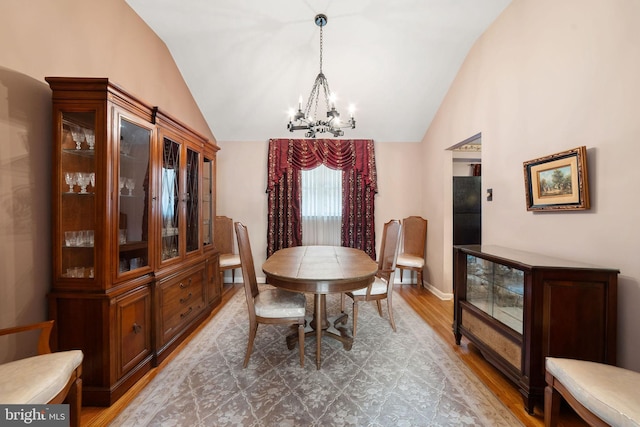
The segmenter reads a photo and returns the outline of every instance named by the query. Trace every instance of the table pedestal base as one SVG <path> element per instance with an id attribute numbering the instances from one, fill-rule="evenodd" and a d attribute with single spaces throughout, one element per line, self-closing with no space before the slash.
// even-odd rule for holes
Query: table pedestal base
<path id="1" fill-rule="evenodd" d="M 321 345 L 322 337 L 326 336 L 340 341 L 346 351 L 350 351 L 353 343 L 353 337 L 348 334 L 345 326 L 335 326 L 339 324 L 345 324 L 348 316 L 344 313 L 327 319 L 326 306 L 326 294 L 315 294 L 314 301 L 314 317 L 306 322 L 305 333 L 305 337 L 316 336 L 316 361 L 317 369 L 320 369 L 321 363 Z M 293 349 L 298 341 L 298 335 L 295 333 L 287 336 L 287 345 L 290 350 Z"/>

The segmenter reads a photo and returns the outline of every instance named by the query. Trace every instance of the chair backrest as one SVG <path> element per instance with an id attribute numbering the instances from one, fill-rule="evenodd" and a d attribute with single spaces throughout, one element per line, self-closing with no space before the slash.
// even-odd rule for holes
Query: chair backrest
<path id="1" fill-rule="evenodd" d="M 235 222 L 235 228 L 239 251 L 240 260 L 246 297 L 250 315 L 255 316 L 254 298 L 258 295 L 259 291 L 257 285 L 257 281 L 255 272 L 253 259 L 247 227 L 240 222 Z"/>
<path id="2" fill-rule="evenodd" d="M 216 216 L 214 226 L 214 244 L 217 250 L 222 254 L 229 254 L 233 253 L 233 222 L 231 218 L 224 216 Z"/>
<path id="3" fill-rule="evenodd" d="M 379 256 L 378 265 L 378 271 L 377 276 L 385 279 L 388 283 L 392 283 L 395 275 L 396 265 L 398 253 L 402 226 L 399 220 L 391 220 L 384 224 L 382 239 Z"/>
<path id="4" fill-rule="evenodd" d="M 427 230 L 427 220 L 419 216 L 411 216 L 404 219 L 402 224 L 403 230 L 403 253 L 416 256 L 424 258 Z"/>

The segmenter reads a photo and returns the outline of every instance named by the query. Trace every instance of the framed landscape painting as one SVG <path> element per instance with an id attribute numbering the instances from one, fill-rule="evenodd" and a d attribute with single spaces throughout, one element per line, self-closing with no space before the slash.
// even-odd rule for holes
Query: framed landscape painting
<path id="1" fill-rule="evenodd" d="M 590 208 L 588 182 L 586 154 L 586 146 L 576 148 L 544 157 L 524 162 L 524 172 L 527 208 L 528 211 L 586 210 Z"/>

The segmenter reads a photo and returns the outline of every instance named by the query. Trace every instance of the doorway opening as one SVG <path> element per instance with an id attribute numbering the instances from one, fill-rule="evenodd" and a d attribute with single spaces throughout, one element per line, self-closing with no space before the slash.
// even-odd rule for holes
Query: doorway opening
<path id="1" fill-rule="evenodd" d="M 479 133 L 452 147 L 452 203 L 453 245 L 460 245 L 481 244 L 481 225 L 482 221 L 481 198 L 481 134 Z"/>

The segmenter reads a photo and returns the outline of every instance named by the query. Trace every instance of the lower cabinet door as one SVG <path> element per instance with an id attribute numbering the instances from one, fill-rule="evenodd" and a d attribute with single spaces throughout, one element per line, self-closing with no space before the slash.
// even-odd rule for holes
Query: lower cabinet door
<path id="1" fill-rule="evenodd" d="M 118 369 L 119 378 L 124 375 L 152 352 L 151 335 L 152 330 L 151 315 L 151 294 L 149 286 L 144 286 L 120 297 L 116 300 L 117 331 L 119 334 L 118 341 L 120 345 Z"/>

